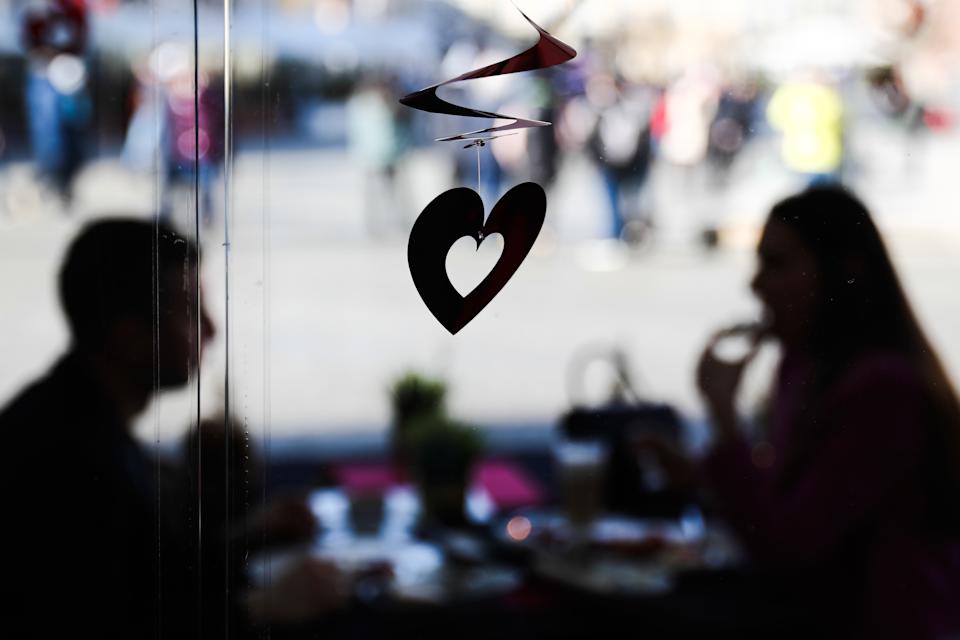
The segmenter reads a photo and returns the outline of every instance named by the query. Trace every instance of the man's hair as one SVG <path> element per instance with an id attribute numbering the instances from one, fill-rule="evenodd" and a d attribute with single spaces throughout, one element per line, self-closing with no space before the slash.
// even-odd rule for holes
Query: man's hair
<path id="1" fill-rule="evenodd" d="M 197 264 L 198 256 L 196 245 L 165 224 L 152 221 L 129 219 L 101 219 L 87 225 L 74 240 L 67 251 L 59 276 L 60 301 L 66 316 L 75 345 L 97 345 L 105 338 L 115 321 L 129 314 L 149 320 L 155 315 L 167 273 L 182 271 Z"/>

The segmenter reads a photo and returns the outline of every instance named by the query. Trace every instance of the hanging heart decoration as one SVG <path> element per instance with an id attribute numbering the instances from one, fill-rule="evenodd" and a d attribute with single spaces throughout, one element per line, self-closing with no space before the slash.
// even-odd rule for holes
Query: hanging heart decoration
<path id="1" fill-rule="evenodd" d="M 534 183 L 528 182 L 514 187 L 497 202 L 485 223 L 482 199 L 476 191 L 463 187 L 451 189 L 436 197 L 419 215 L 412 229 L 408 245 L 408 263 L 416 288 L 430 311 L 451 334 L 455 334 L 474 318 L 499 292 L 520 266 L 535 242 L 545 218 L 546 198 L 543 189 Z M 455 105 L 437 96 L 438 88 L 456 82 L 548 68 L 569 61 L 577 55 L 573 48 L 552 36 L 518 9 L 522 15 L 540 34 L 534 46 L 512 57 L 407 95 L 399 101 L 404 105 L 427 112 L 461 116 L 513 120 L 509 123 L 438 139 L 438 141 L 469 141 L 468 147 L 482 148 L 486 141 L 507 134 L 503 132 L 534 127 L 551 126 L 549 122 L 521 118 Z M 447 254 L 454 243 L 462 237 L 473 237 L 479 247 L 486 237 L 496 233 L 503 236 L 504 248 L 500 258 L 486 278 L 466 296 L 461 296 L 450 282 L 445 265 Z"/>
<path id="2" fill-rule="evenodd" d="M 467 188 L 456 188 L 446 191 L 427 205 L 414 224 L 408 246 L 408 261 L 415 286 L 430 311 L 451 334 L 455 334 L 474 318 L 500 291 L 517 270 L 533 246 L 545 219 L 546 199 L 543 189 L 535 183 L 527 182 L 510 189 L 497 203 L 485 223 L 483 203 L 476 192 Z M 456 241 L 464 237 L 474 238 L 478 246 L 492 234 L 501 234 L 504 244 L 500 257 L 488 275 L 467 296 L 462 296 L 451 283 L 445 268 L 447 253 Z"/>

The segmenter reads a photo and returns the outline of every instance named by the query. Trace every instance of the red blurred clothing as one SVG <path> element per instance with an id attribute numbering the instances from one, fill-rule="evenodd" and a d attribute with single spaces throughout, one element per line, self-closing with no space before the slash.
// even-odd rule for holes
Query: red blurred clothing
<path id="1" fill-rule="evenodd" d="M 805 407 L 813 379 L 813 362 L 799 354 L 788 354 L 781 363 L 771 414 L 770 442 L 753 447 L 742 439 L 721 444 L 704 460 L 704 471 L 733 526 L 738 530 L 757 564 L 806 587 L 815 610 L 818 604 L 827 630 L 852 632 L 855 637 L 888 638 L 941 638 L 960 629 L 960 542 L 931 525 L 930 461 L 934 453 L 934 435 L 925 423 L 926 401 L 921 375 L 905 358 L 894 353 L 877 351 L 862 356 L 826 389 L 819 407 Z M 821 435 L 814 444 L 800 444 L 811 427 Z M 797 446 L 810 447 L 796 465 Z"/>
<path id="2" fill-rule="evenodd" d="M 664 90 L 658 97 L 651 115 L 651 133 L 654 139 L 658 141 L 665 135 L 669 127 L 669 123 L 667 115 L 666 100 L 666 93 Z"/>
<path id="3" fill-rule="evenodd" d="M 178 169 L 185 169 L 193 166 L 198 158 L 201 164 L 215 165 L 223 158 L 223 109 L 219 94 L 212 89 L 209 81 L 202 81 L 198 87 L 194 89 L 192 77 L 182 77 L 169 93 L 167 99 L 168 139 L 170 160 Z"/>

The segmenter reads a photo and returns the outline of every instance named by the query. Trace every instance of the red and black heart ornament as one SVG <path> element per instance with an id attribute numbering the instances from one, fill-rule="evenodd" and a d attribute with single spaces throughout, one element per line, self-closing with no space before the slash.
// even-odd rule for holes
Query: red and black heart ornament
<path id="1" fill-rule="evenodd" d="M 525 182 L 511 189 L 497 203 L 485 223 L 483 203 L 476 191 L 463 187 L 451 189 L 436 197 L 421 213 L 414 224 L 408 244 L 408 262 L 415 286 L 429 310 L 451 334 L 455 334 L 474 318 L 499 293 L 523 262 L 537 238 L 545 218 L 546 198 L 543 189 L 535 183 Z M 456 241 L 466 236 L 475 239 L 478 249 L 484 240 L 492 234 L 501 234 L 504 243 L 501 255 L 491 271 L 468 295 L 462 296 L 449 280 L 445 267 L 447 253 Z"/>
<path id="2" fill-rule="evenodd" d="M 483 201 L 477 191 L 464 187 L 453 188 L 441 194 L 425 207 L 413 225 L 408 244 L 408 263 L 415 287 L 429 310 L 451 334 L 455 334 L 480 313 L 504 287 L 526 258 L 540 233 L 546 215 L 546 197 L 543 189 L 532 181 L 513 186 L 495 205 L 485 220 Z M 462 116 L 513 120 L 506 124 L 439 139 L 443 142 L 467 141 L 465 148 L 475 147 L 478 154 L 487 141 L 503 135 L 505 131 L 547 126 L 552 123 L 526 119 L 454 105 L 438 97 L 437 90 L 445 85 L 461 81 L 541 69 L 564 63 L 576 57 L 576 50 L 549 34 L 521 11 L 521 15 L 538 31 L 540 37 L 534 46 L 512 57 L 405 96 L 399 101 L 404 105 L 428 112 Z M 470 237 L 476 241 L 478 249 L 483 241 L 492 234 L 501 234 L 504 244 L 501 256 L 487 276 L 464 297 L 452 285 L 446 271 L 446 257 L 451 247 L 461 238 Z"/>

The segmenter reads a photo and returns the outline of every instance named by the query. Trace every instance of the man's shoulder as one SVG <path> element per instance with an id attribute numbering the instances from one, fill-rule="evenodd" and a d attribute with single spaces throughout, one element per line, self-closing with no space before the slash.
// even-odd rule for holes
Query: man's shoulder
<path id="1" fill-rule="evenodd" d="M 49 373 L 40 378 L 35 380 L 22 389 L 4 406 L 0 410 L 0 431 L 5 433 L 9 430 L 22 426 L 26 423 L 57 411 L 61 405 L 57 397 Z"/>
<path id="2" fill-rule="evenodd" d="M 0 433 L 5 445 L 12 444 L 11 439 L 49 440 L 62 438 L 60 426 L 69 420 L 70 416 L 82 411 L 77 405 L 77 381 L 71 379 L 66 359 L 61 359 L 43 375 L 27 385 L 0 409 Z M 63 433 L 70 433 L 70 429 L 63 429 Z"/>

